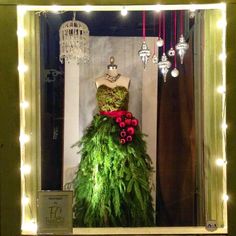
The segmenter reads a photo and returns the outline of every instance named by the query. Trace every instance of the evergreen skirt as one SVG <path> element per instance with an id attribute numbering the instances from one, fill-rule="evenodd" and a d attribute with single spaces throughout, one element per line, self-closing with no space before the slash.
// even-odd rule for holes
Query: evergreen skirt
<path id="1" fill-rule="evenodd" d="M 150 180 L 150 175 L 152 170 L 150 157 L 146 154 L 146 146 L 138 125 L 135 129 L 135 132 L 132 137 L 132 141 L 122 144 L 120 142 L 120 135 L 121 129 L 114 118 L 98 114 L 95 115 L 91 124 L 87 129 L 81 141 L 72 146 L 80 146 L 81 160 L 75 177 L 73 182 L 74 188 L 74 226 L 89 227 L 115 227 L 150 226 L 154 225 L 154 211 L 152 203 Z"/>

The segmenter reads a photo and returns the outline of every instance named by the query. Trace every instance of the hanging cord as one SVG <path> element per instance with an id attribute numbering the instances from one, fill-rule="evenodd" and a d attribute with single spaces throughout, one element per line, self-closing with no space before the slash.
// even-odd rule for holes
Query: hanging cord
<path id="1" fill-rule="evenodd" d="M 153 29 L 154 37 L 155 37 L 156 31 L 155 26 L 156 28 L 156 24 L 155 19 L 156 21 L 155 16 L 155 11 L 153 14 Z M 154 48 L 154 56 L 156 53 L 156 42 L 154 38 L 154 42 L 153 40 L 154 44 L 153 46 Z"/>
<path id="2" fill-rule="evenodd" d="M 142 25 L 143 37 L 143 41 L 147 40 L 146 39 L 146 16 L 145 11 L 143 11 L 142 18 Z"/>
<path id="3" fill-rule="evenodd" d="M 171 27 L 170 32 L 171 36 L 170 43 L 170 47 L 173 48 L 173 17 L 174 13 L 172 11 L 171 13 L 171 25 L 170 23 Z"/>
<path id="4" fill-rule="evenodd" d="M 73 21 L 77 20 L 76 19 L 76 12 L 74 10 L 73 15 Z"/>
<path id="5" fill-rule="evenodd" d="M 165 42 L 166 38 L 165 39 L 166 34 L 165 36 L 166 32 L 165 29 L 166 31 L 165 26 L 165 12 L 163 12 L 163 23 L 162 21 L 163 25 L 163 42 L 164 40 L 163 49 L 163 53 L 165 53 L 166 49 L 166 40 Z"/>
<path id="6" fill-rule="evenodd" d="M 181 9 L 180 14 L 180 33 L 182 36 L 183 32 L 183 12 Z"/>
<path id="7" fill-rule="evenodd" d="M 161 38 L 161 32 L 162 34 L 161 29 L 162 28 L 161 25 L 162 16 L 161 18 L 162 14 L 163 13 L 159 12 L 159 18 L 158 22 L 159 20 L 158 25 L 158 37 Z"/>
<path id="8" fill-rule="evenodd" d="M 176 14 L 176 9 L 174 12 L 174 45 L 176 45 L 177 30 L 177 21 L 176 23 L 177 19 Z M 176 51 L 175 53 L 174 59 L 174 63 L 175 69 L 177 65 L 176 56 Z"/>

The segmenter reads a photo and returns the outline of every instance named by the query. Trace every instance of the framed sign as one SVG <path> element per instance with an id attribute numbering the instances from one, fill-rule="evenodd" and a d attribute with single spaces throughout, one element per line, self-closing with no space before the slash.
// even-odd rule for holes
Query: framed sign
<path id="1" fill-rule="evenodd" d="M 37 213 L 38 229 L 38 233 L 72 233 L 72 195 L 73 197 L 72 191 L 38 191 Z"/>

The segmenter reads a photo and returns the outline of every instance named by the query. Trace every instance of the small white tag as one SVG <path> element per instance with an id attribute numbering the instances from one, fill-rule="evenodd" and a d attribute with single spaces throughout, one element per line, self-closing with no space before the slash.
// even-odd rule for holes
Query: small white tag
<path id="1" fill-rule="evenodd" d="M 206 226 L 206 230 L 213 232 L 213 231 L 217 230 L 217 225 L 216 220 L 209 220 L 208 222 L 207 220 Z"/>

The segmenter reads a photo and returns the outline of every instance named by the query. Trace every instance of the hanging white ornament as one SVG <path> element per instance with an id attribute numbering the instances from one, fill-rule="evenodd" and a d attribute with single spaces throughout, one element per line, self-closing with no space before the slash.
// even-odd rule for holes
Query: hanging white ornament
<path id="1" fill-rule="evenodd" d="M 152 58 L 152 60 L 153 64 L 157 64 L 158 63 L 158 59 L 156 54 L 154 54 Z"/>
<path id="2" fill-rule="evenodd" d="M 178 77 L 179 73 L 179 70 L 176 68 L 174 68 L 171 72 L 172 77 Z"/>
<path id="3" fill-rule="evenodd" d="M 157 37 L 157 39 L 156 43 L 157 47 L 162 47 L 164 45 L 164 41 L 161 37 Z"/>
<path id="4" fill-rule="evenodd" d="M 144 64 L 144 68 L 145 68 L 151 54 L 149 49 L 148 48 L 147 43 L 146 45 L 146 41 L 143 41 L 142 46 L 141 44 L 141 48 L 138 52 L 139 55 L 141 59 L 143 64 Z"/>
<path id="5" fill-rule="evenodd" d="M 75 20 L 75 14 L 74 12 L 73 20 L 69 21 L 67 21 L 61 25 L 59 32 L 60 36 L 60 62 L 63 63 L 63 61 L 68 62 L 68 63 L 75 62 L 78 64 L 82 62 L 85 63 L 89 60 L 89 31 L 87 25 L 80 21 Z"/>
<path id="6" fill-rule="evenodd" d="M 167 72 L 168 74 L 169 69 L 171 66 L 170 60 L 169 62 L 165 53 L 164 52 L 161 58 L 161 60 L 158 64 L 158 66 L 160 70 L 163 75 L 164 82 L 166 82 Z"/>
<path id="7" fill-rule="evenodd" d="M 188 42 L 187 44 L 184 37 L 181 33 L 180 39 L 179 37 L 179 41 L 176 46 L 177 47 L 175 47 L 178 52 L 179 56 L 180 56 L 181 64 L 183 64 L 184 57 L 189 47 Z"/>
<path id="8" fill-rule="evenodd" d="M 171 47 L 168 51 L 168 56 L 172 57 L 175 56 L 175 50 Z"/>

